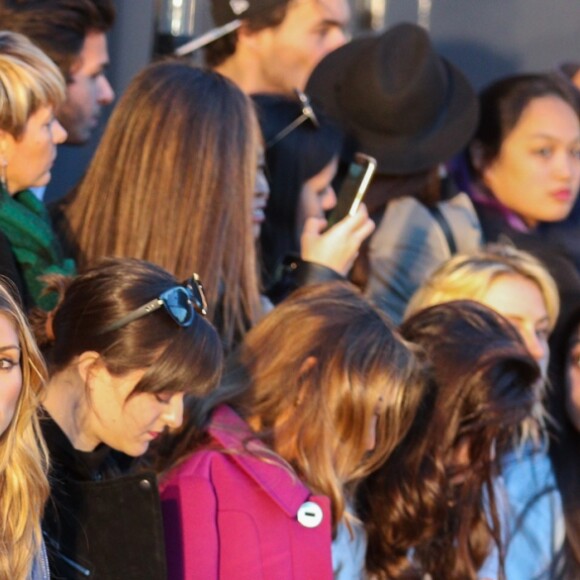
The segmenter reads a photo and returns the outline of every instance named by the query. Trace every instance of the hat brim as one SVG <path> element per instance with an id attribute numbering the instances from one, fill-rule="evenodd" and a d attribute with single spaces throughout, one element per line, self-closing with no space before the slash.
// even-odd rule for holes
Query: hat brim
<path id="1" fill-rule="evenodd" d="M 348 73 L 355 66 L 365 66 L 366 58 L 379 38 L 373 35 L 358 38 L 330 53 L 318 64 L 308 81 L 306 91 L 313 101 L 330 116 L 336 119 L 356 142 L 356 149 L 377 158 L 379 173 L 401 175 L 424 171 L 448 160 L 466 145 L 475 132 L 478 119 L 478 99 L 464 74 L 444 58 L 440 57 L 448 75 L 450 86 L 447 102 L 436 123 L 419 134 L 406 136 L 390 135 L 372 128 L 361 126 L 348 117 L 340 102 L 341 87 L 348 83 Z M 360 87 L 360 91 L 364 93 L 365 87 Z"/>

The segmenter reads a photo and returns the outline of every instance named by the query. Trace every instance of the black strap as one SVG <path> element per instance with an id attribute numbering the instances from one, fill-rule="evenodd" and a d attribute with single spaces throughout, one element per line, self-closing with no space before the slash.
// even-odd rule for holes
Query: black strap
<path id="1" fill-rule="evenodd" d="M 437 205 L 426 205 L 427 210 L 428 210 L 439 225 L 444 235 L 448 245 L 451 255 L 455 255 L 457 252 L 457 246 L 454 238 L 453 233 L 447 220 Z"/>

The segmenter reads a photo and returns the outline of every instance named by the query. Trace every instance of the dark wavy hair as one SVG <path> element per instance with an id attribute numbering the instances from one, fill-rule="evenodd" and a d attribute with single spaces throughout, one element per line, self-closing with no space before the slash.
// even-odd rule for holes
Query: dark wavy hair
<path id="1" fill-rule="evenodd" d="M 299 100 L 277 95 L 253 95 L 266 147 L 265 154 L 267 175 L 270 187 L 270 196 L 266 210 L 266 220 L 262 227 L 260 239 L 263 263 L 267 273 L 272 276 L 286 255 L 300 252 L 300 243 L 297 234 L 297 212 L 300 195 L 304 183 L 324 169 L 340 152 L 342 144 L 342 135 L 337 127 L 317 109 L 313 109 L 319 122 L 317 127 L 307 119 L 281 139 L 269 146 L 279 133 L 299 118 L 302 113 L 302 107 Z"/>
<path id="2" fill-rule="evenodd" d="M 106 259 L 74 278 L 53 275 L 46 280 L 49 290 L 59 293 L 59 303 L 51 313 L 35 312 L 34 328 L 37 339 L 46 356 L 50 374 L 63 370 L 84 352 L 93 351 L 99 354 L 110 373 L 119 376 L 134 370 L 147 368 L 147 371 L 132 393 L 187 392 L 200 395 L 212 389 L 219 380 L 223 358 L 221 342 L 215 329 L 205 318 L 196 314 L 190 327 L 181 327 L 161 308 L 116 330 L 106 331 L 108 326 L 155 298 L 165 291 L 177 285 L 175 278 L 161 268 L 148 262 L 134 259 Z"/>
<path id="3" fill-rule="evenodd" d="M 421 578 L 427 571 L 433 578 L 458 579 L 474 579 L 494 543 L 498 547 L 503 570 L 503 552 L 493 481 L 499 472 L 502 455 L 521 421 L 531 416 L 534 397 L 533 383 L 541 376 L 539 369 L 510 323 L 484 305 L 470 301 L 455 301 L 431 307 L 419 312 L 402 324 L 401 331 L 403 337 L 421 347 L 431 368 L 431 388 L 426 391 L 421 410 L 403 443 L 383 465 L 364 482 L 359 491 L 357 508 L 368 532 L 367 570 L 379 578 Z M 466 448 L 468 465 L 457 464 L 458 451 Z M 498 450 L 494 458 L 491 451 L 494 446 Z"/>
<path id="4" fill-rule="evenodd" d="M 561 492 L 566 528 L 566 536 L 564 550 L 564 572 L 562 577 L 571 580 L 579 577 L 580 573 L 580 463 L 577 459 L 577 454 L 580 447 L 580 433 L 571 420 L 567 408 L 568 375 L 573 337 L 580 325 L 580 293 L 574 292 L 562 296 L 562 311 L 557 325 L 550 339 L 550 349 L 552 353 L 549 370 L 550 384 L 547 394 L 547 410 L 553 421 L 549 423 L 550 437 L 549 453 L 553 466 L 558 488 Z"/>

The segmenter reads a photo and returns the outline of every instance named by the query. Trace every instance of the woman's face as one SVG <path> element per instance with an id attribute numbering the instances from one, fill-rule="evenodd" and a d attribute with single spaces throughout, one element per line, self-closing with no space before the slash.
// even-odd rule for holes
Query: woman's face
<path id="1" fill-rule="evenodd" d="M 572 334 L 569 345 L 568 352 L 566 394 L 566 407 L 568 415 L 572 423 L 579 432 L 580 430 L 580 324 Z"/>
<path id="2" fill-rule="evenodd" d="M 265 161 L 263 149 L 261 149 L 258 155 L 258 163 L 257 167 L 255 188 L 252 207 L 252 213 L 253 233 L 254 239 L 258 239 L 260 235 L 261 227 L 265 219 L 265 208 L 266 208 L 270 193 L 270 189 L 265 172 Z"/>
<path id="3" fill-rule="evenodd" d="M 130 396 L 134 389 L 145 373 L 145 370 L 136 370 L 121 376 L 112 375 L 106 369 L 101 368 L 90 383 L 89 422 L 94 447 L 100 443 L 104 443 L 110 447 L 131 456 L 139 456 L 146 452 L 150 444 L 166 427 L 176 428 L 181 425 L 183 418 L 183 393 L 140 393 Z"/>
<path id="4" fill-rule="evenodd" d="M 483 304 L 494 310 L 509 320 L 518 331 L 531 355 L 541 368 L 544 377 L 546 373 L 549 359 L 548 341 L 550 326 L 550 322 L 545 301 L 542 292 L 534 281 L 516 274 L 501 274 L 494 279 L 481 300 Z"/>
<path id="5" fill-rule="evenodd" d="M 5 156 L 8 193 L 12 195 L 31 187 L 44 186 L 50 181 L 52 166 L 56 157 L 56 145 L 65 141 L 67 134 L 65 130 L 55 118 L 51 107 L 40 107 L 29 119 L 26 124 L 24 134 L 18 139 L 5 132 L 0 135 L 0 163 L 2 159 L 2 152 Z"/>
<path id="6" fill-rule="evenodd" d="M 18 335 L 12 322 L 7 316 L 0 314 L 0 426 L 0 434 L 4 433 L 12 421 L 18 401 L 22 386 L 22 372 L 20 364 L 21 356 L 21 352 Z"/>
<path id="7" fill-rule="evenodd" d="M 301 235 L 306 219 L 311 217 L 320 218 L 325 218 L 325 212 L 331 210 L 337 204 L 337 198 L 331 183 L 336 174 L 338 163 L 338 158 L 334 157 L 331 161 L 324 169 L 304 183 L 300 194 L 297 215 L 297 234 Z"/>
<path id="8" fill-rule="evenodd" d="M 520 216 L 528 226 L 533 228 L 540 222 L 553 222 L 562 220 L 568 216 L 576 199 L 580 186 L 580 122 L 575 112 L 566 102 L 555 96 L 546 96 L 533 99 L 524 109 L 518 122 L 502 143 L 498 156 L 483 169 L 482 176 L 484 182 L 502 204 Z"/>

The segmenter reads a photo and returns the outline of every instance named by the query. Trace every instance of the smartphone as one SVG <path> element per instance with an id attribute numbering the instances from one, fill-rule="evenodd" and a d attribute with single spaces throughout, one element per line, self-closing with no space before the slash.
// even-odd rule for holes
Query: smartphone
<path id="1" fill-rule="evenodd" d="M 332 226 L 348 215 L 353 216 L 355 215 L 363 199 L 369 184 L 377 166 L 377 161 L 372 157 L 362 153 L 356 153 L 337 195 L 337 204 L 330 214 L 328 221 L 328 227 Z"/>

